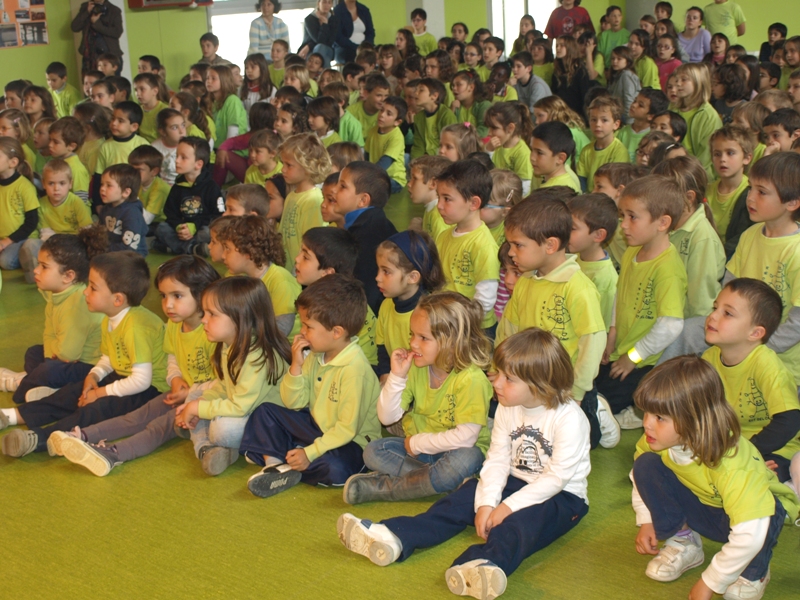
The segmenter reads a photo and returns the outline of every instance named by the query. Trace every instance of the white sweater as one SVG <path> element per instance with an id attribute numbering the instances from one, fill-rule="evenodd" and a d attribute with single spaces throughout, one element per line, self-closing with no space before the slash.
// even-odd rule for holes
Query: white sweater
<path id="1" fill-rule="evenodd" d="M 482 506 L 498 507 L 509 474 L 529 484 L 502 501 L 513 511 L 542 503 L 564 490 L 588 501 L 587 480 L 590 470 L 589 423 L 578 404 L 571 401 L 552 410 L 542 407 L 527 409 L 520 406 L 509 408 L 500 405 L 496 412 L 490 447 L 481 472 L 475 498 L 475 510 Z"/>

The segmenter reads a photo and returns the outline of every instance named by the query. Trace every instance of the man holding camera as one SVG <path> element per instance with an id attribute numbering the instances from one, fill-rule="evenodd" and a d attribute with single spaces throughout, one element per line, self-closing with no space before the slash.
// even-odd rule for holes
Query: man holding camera
<path id="1" fill-rule="evenodd" d="M 82 37 L 79 48 L 82 58 L 82 71 L 94 70 L 97 57 L 102 54 L 107 53 L 114 54 L 120 58 L 120 70 L 122 66 L 122 52 L 120 48 L 119 41 L 123 31 L 121 10 L 108 0 L 91 0 L 81 4 L 79 12 L 72 21 L 71 28 L 73 32 L 82 32 Z"/>

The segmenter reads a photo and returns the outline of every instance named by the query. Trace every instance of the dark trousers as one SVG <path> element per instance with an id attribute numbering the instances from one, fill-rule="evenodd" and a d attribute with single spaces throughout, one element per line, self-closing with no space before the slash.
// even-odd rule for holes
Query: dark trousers
<path id="1" fill-rule="evenodd" d="M 775 462 L 777 466 L 776 474 L 780 482 L 785 483 L 791 479 L 790 467 L 791 465 L 791 460 L 776 454 L 767 454 L 762 456 L 765 462 L 771 460 Z"/>
<path id="2" fill-rule="evenodd" d="M 551 543 L 572 529 L 588 513 L 588 506 L 584 500 L 570 493 L 562 491 L 545 502 L 516 511 L 491 530 L 486 543 L 472 545 L 451 564 L 458 565 L 477 559 L 485 559 L 500 567 L 507 576 L 517 569 L 523 560 Z M 400 539 L 403 547 L 399 561 L 406 560 L 416 549 L 435 546 L 457 535 L 470 525 L 474 525 L 475 514 L 474 505 L 477 480 L 471 479 L 454 492 L 436 502 L 426 512 L 414 517 L 396 517 L 381 522 Z M 504 499 L 523 488 L 527 483 L 510 475 L 501 497 Z"/>
<path id="3" fill-rule="evenodd" d="M 264 465 L 264 455 L 276 458 L 283 461 L 290 450 L 307 446 L 323 435 L 308 409 L 293 410 L 270 403 L 264 403 L 257 407 L 250 417 L 246 425 L 239 453 L 260 465 Z M 310 485 L 343 485 L 350 476 L 364 470 L 363 448 L 353 441 L 343 446 L 328 451 L 310 464 L 309 468 L 302 472 L 302 481 Z"/>
<path id="4" fill-rule="evenodd" d="M 596 391 L 604 396 L 610 405 L 613 414 L 617 414 L 626 408 L 633 405 L 633 394 L 642 378 L 654 367 L 648 366 L 634 369 L 622 382 L 619 378 L 614 379 L 610 377 L 611 363 L 605 365 L 601 364 L 597 378 L 595 380 L 595 387 Z"/>
<path id="5" fill-rule="evenodd" d="M 590 449 L 596 448 L 599 443 L 601 436 L 599 421 L 597 416 L 598 400 L 597 396 L 598 394 L 596 385 L 593 389 L 585 393 L 584 397 L 580 404 L 581 408 L 588 420 L 590 425 Z"/>
<path id="6" fill-rule="evenodd" d="M 192 254 L 194 247 L 201 243 L 208 243 L 210 240 L 210 229 L 206 226 L 200 227 L 192 238 L 188 240 L 182 240 L 178 237 L 178 233 L 166 222 L 160 222 L 155 229 L 155 239 L 152 244 L 153 249 L 159 252 L 177 254 Z"/>
<path id="7" fill-rule="evenodd" d="M 28 391 L 35 387 L 45 386 L 55 388 L 60 388 L 70 383 L 83 381 L 93 366 L 89 364 L 80 362 L 71 363 L 44 357 L 43 345 L 33 345 L 26 352 L 24 362 L 24 369 L 27 374 L 12 397 L 13 401 L 20 404 L 25 402 L 25 396 Z"/>
<path id="8" fill-rule="evenodd" d="M 633 469 L 634 481 L 641 497 L 651 514 L 656 535 L 659 540 L 666 540 L 687 526 L 706 538 L 722 543 L 727 543 L 730 531 L 730 519 L 722 508 L 708 506 L 700 502 L 696 495 L 679 481 L 675 473 L 666 466 L 658 454 L 647 452 L 636 458 Z M 783 525 L 786 511 L 776 497 L 775 512 L 771 518 L 767 535 L 762 548 L 740 575 L 746 579 L 753 581 L 760 579 L 766 575 L 774 548 Z"/>
<path id="9" fill-rule="evenodd" d="M 76 426 L 85 427 L 108 419 L 126 414 L 138 408 L 159 394 L 158 390 L 152 386 L 137 394 L 123 397 L 107 396 L 83 407 L 78 407 L 78 400 L 82 393 L 83 381 L 66 385 L 52 395 L 39 401 L 20 405 L 17 409 L 30 430 L 38 434 L 37 452 L 45 450 L 48 437 L 53 431 L 68 431 Z M 123 377 L 113 372 L 98 383 L 100 387 L 107 385 Z"/>

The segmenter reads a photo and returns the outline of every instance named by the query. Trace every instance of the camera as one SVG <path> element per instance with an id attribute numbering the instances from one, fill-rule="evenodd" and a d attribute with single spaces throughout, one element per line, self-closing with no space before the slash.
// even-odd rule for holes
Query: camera
<path id="1" fill-rule="evenodd" d="M 108 9 L 108 7 L 106 3 L 101 3 L 103 4 L 95 4 L 93 7 L 91 15 L 103 15 L 107 13 Z"/>

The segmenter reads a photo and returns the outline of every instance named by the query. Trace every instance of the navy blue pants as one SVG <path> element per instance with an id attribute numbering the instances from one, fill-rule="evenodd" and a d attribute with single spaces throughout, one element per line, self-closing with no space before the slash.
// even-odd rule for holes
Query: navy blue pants
<path id="1" fill-rule="evenodd" d="M 588 420 L 590 425 L 590 449 L 594 449 L 598 446 L 601 436 L 600 425 L 597 415 L 598 401 L 598 397 L 597 387 L 595 385 L 593 389 L 585 393 L 584 397 L 580 404 L 581 408 Z"/>
<path id="2" fill-rule="evenodd" d="M 35 452 L 45 451 L 48 438 L 53 431 L 68 431 L 76 426 L 84 427 L 104 421 L 111 418 L 124 415 L 140 407 L 161 393 L 152 386 L 137 394 L 123 397 L 107 396 L 83 407 L 78 407 L 78 401 L 82 393 L 83 381 L 66 385 L 50 396 L 38 401 L 20 405 L 17 409 L 28 427 L 38 435 L 38 444 Z M 102 387 L 123 378 L 114 372 L 98 383 Z"/>
<path id="3" fill-rule="evenodd" d="M 608 402 L 613 414 L 617 414 L 626 408 L 634 405 L 633 396 L 634 392 L 642 378 L 654 367 L 648 366 L 635 369 L 627 375 L 624 381 L 610 377 L 611 363 L 600 366 L 598 375 L 595 381 L 595 390 L 604 396 Z"/>
<path id="4" fill-rule="evenodd" d="M 687 526 L 701 535 L 716 542 L 724 543 L 728 541 L 730 530 L 730 519 L 722 508 L 708 506 L 700 502 L 696 495 L 679 481 L 675 473 L 666 466 L 659 455 L 647 452 L 636 458 L 633 469 L 634 481 L 641 497 L 650 512 L 656 536 L 659 540 L 666 540 Z M 752 582 L 766 575 L 773 551 L 784 523 L 786 511 L 776 497 L 775 502 L 776 506 L 763 547 L 740 575 Z"/>
<path id="5" fill-rule="evenodd" d="M 43 386 L 58 388 L 73 382 L 83 382 L 93 366 L 82 362 L 66 362 L 54 359 L 45 358 L 43 345 L 33 345 L 26 352 L 24 362 L 24 369 L 27 374 L 23 379 L 12 397 L 14 402 L 20 404 L 25 402 L 25 395 L 31 388 Z"/>
<path id="6" fill-rule="evenodd" d="M 259 465 L 264 465 L 264 455 L 276 458 L 284 461 L 287 453 L 291 450 L 307 446 L 323 435 L 307 408 L 300 410 L 293 410 L 270 403 L 264 403 L 257 407 L 248 420 L 240 448 L 240 453 Z M 312 462 L 307 470 L 302 472 L 301 481 L 310 485 L 343 485 L 350 476 L 364 470 L 363 448 L 353 441 L 343 446 L 330 450 Z"/>
<path id="7" fill-rule="evenodd" d="M 573 528 L 588 513 L 588 506 L 584 500 L 570 493 L 563 491 L 541 504 L 531 506 L 512 513 L 502 523 L 491 530 L 486 543 L 472 545 L 451 564 L 458 565 L 477 559 L 485 559 L 500 567 L 507 576 L 515 571 L 524 559 L 550 544 Z M 474 524 L 475 514 L 474 505 L 477 480 L 471 479 L 454 492 L 436 502 L 426 512 L 414 517 L 399 517 L 382 521 L 401 541 L 403 547 L 399 562 L 407 559 L 416 549 L 435 546 L 453 537 Z M 504 499 L 523 488 L 527 483 L 510 475 L 501 497 Z"/>

